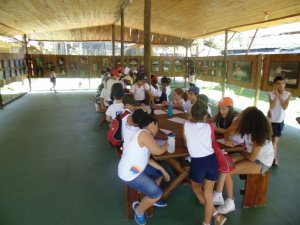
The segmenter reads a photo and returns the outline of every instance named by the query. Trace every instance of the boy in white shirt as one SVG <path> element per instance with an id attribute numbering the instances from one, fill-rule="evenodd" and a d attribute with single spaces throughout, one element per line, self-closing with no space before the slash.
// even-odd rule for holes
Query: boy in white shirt
<path id="1" fill-rule="evenodd" d="M 122 98 L 124 95 L 122 84 L 118 83 L 114 83 L 111 90 L 111 98 L 114 98 L 114 103 L 107 108 L 106 113 L 106 119 L 108 122 L 112 122 L 112 120 L 116 118 L 116 115 L 122 112 L 124 108 L 124 106 L 122 102 Z"/>
<path id="2" fill-rule="evenodd" d="M 284 123 L 285 113 L 289 103 L 289 101 L 291 97 L 292 96 L 290 92 L 285 91 L 285 84 L 286 86 L 285 78 L 282 76 L 276 76 L 273 82 L 274 86 L 274 90 L 273 91 L 269 93 L 269 98 L 270 108 L 269 113 L 271 114 L 272 130 L 273 132 L 272 139 L 274 150 L 274 161 L 273 165 L 279 165 L 279 163 L 277 153 L 277 148 L 282 131 Z"/>

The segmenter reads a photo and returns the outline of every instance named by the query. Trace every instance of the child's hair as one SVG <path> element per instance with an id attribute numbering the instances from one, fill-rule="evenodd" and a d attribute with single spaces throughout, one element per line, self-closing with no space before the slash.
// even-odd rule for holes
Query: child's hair
<path id="1" fill-rule="evenodd" d="M 168 82 L 168 78 L 165 76 L 164 75 L 161 79 L 161 83 L 163 83 L 167 84 Z"/>
<path id="2" fill-rule="evenodd" d="M 254 107 L 249 107 L 242 111 L 240 115 L 239 114 L 238 122 L 236 130 L 236 132 L 242 136 L 246 135 L 251 135 L 252 141 L 256 143 L 260 146 L 264 144 L 266 140 L 270 140 L 271 138 L 271 129 L 270 124 L 265 116 L 262 111 L 253 106 Z"/>
<path id="3" fill-rule="evenodd" d="M 124 92 L 123 87 L 121 83 L 114 83 L 112 86 L 111 90 L 111 94 L 110 97 L 112 101 L 114 99 L 121 100 L 124 95 Z"/>
<path id="4" fill-rule="evenodd" d="M 238 115 L 238 111 L 237 113 L 232 106 L 227 106 L 229 109 L 227 116 L 224 119 L 222 116 L 219 110 L 216 116 L 215 123 L 217 127 L 226 129 L 230 126 L 231 126 L 232 123 L 234 118 Z"/>
<path id="5" fill-rule="evenodd" d="M 138 127 L 142 129 L 143 128 L 147 127 L 150 123 L 154 122 L 156 124 L 158 123 L 157 119 L 151 115 L 146 113 L 147 114 L 143 114 L 141 118 L 139 119 L 137 123 Z"/>
<path id="6" fill-rule="evenodd" d="M 285 79 L 283 76 L 279 75 L 275 77 L 273 81 L 274 85 L 277 81 L 284 81 Z"/>
<path id="7" fill-rule="evenodd" d="M 183 89 L 179 88 L 176 88 L 174 91 L 176 94 L 183 97 L 184 93 Z"/>
<path id="8" fill-rule="evenodd" d="M 131 105 L 135 105 L 135 101 L 134 96 L 133 94 L 125 94 L 122 98 L 122 102 L 124 105 L 125 106 L 127 104 Z"/>
<path id="9" fill-rule="evenodd" d="M 207 114 L 207 110 L 208 108 L 206 103 L 201 100 L 197 100 L 193 105 L 191 109 L 191 113 L 193 121 L 196 122 L 204 121 L 204 119 Z"/>
<path id="10" fill-rule="evenodd" d="M 199 94 L 197 97 L 198 100 L 202 100 L 203 101 L 207 104 L 208 104 L 209 100 L 208 96 L 204 94 Z"/>

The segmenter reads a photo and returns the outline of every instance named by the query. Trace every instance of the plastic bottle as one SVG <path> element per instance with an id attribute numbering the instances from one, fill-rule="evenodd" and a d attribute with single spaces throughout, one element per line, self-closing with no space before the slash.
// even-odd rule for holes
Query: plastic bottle
<path id="1" fill-rule="evenodd" d="M 167 151 L 170 153 L 174 153 L 175 149 L 175 136 L 177 136 L 173 133 L 169 133 L 168 136 L 168 144 Z"/>
<path id="2" fill-rule="evenodd" d="M 168 112 L 167 110 L 168 117 L 172 117 L 173 115 L 173 107 L 172 102 L 169 102 L 168 107 Z"/>

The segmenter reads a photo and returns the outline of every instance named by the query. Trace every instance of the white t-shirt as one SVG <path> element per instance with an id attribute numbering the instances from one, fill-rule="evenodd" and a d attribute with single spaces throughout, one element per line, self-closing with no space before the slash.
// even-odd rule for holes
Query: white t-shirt
<path id="1" fill-rule="evenodd" d="M 187 100 L 185 103 L 184 107 L 184 111 L 188 113 L 191 112 L 191 109 L 193 105 L 190 100 Z"/>
<path id="2" fill-rule="evenodd" d="M 212 147 L 211 130 L 210 125 L 206 123 L 202 123 L 200 122 L 196 123 L 190 122 L 189 121 L 184 124 L 184 134 L 186 138 L 187 146 L 189 153 L 191 157 L 196 158 L 204 157 L 210 155 L 214 153 L 214 151 Z"/>
<path id="3" fill-rule="evenodd" d="M 122 132 L 121 131 L 123 143 L 123 149 L 125 149 L 128 144 L 132 139 L 134 136 L 140 129 L 139 127 L 132 126 L 127 123 L 128 117 L 133 115 L 131 114 L 129 114 L 122 118 L 122 128 L 121 126 Z"/>
<path id="4" fill-rule="evenodd" d="M 109 106 L 108 100 L 109 102 L 110 100 L 108 96 L 108 92 L 107 88 L 103 88 L 101 92 L 100 97 L 104 99 L 104 104 L 106 107 Z"/>
<path id="5" fill-rule="evenodd" d="M 119 80 L 115 80 L 111 78 L 112 79 L 108 79 L 106 85 L 108 92 L 107 93 L 107 97 L 108 101 L 111 101 L 110 97 L 111 91 L 111 89 L 114 83 L 120 83 L 120 81 Z"/>
<path id="6" fill-rule="evenodd" d="M 167 101 L 169 101 L 169 97 L 171 93 L 172 89 L 171 91 L 171 88 L 170 85 L 166 86 L 166 89 Z"/>
<path id="7" fill-rule="evenodd" d="M 182 105 L 182 106 L 184 110 L 185 105 L 185 101 L 182 97 L 179 101 L 176 101 L 174 98 L 174 104 L 178 104 Z"/>
<path id="8" fill-rule="evenodd" d="M 140 147 L 138 143 L 138 138 L 141 132 L 149 132 L 146 130 L 139 130 L 134 136 L 128 144 L 123 150 L 122 156 L 118 166 L 118 174 L 119 178 L 125 181 L 131 181 L 135 179 L 139 174 L 143 172 L 147 165 L 149 160 L 150 154 L 149 150 L 145 147 Z"/>
<path id="9" fill-rule="evenodd" d="M 259 160 L 267 166 L 271 166 L 273 162 L 274 158 L 274 150 L 273 146 L 272 141 L 266 141 L 265 143 L 261 148 L 257 156 L 258 161 Z M 250 153 L 252 152 L 253 145 L 252 140 L 250 135 L 244 135 L 243 139 L 246 147 L 246 151 Z"/>
<path id="10" fill-rule="evenodd" d="M 149 84 L 148 83 L 144 83 L 142 86 L 138 87 L 138 86 L 136 83 L 132 85 L 131 88 L 130 92 L 134 94 L 134 96 L 135 100 L 139 101 L 143 101 L 145 98 L 145 91 L 149 90 L 150 88 Z"/>
<path id="11" fill-rule="evenodd" d="M 106 111 L 106 115 L 112 117 L 110 118 L 115 119 L 117 114 L 119 114 L 123 111 L 124 107 L 123 103 L 114 103 L 108 107 Z"/>
<path id="12" fill-rule="evenodd" d="M 271 122 L 276 123 L 281 123 L 285 118 L 286 110 L 281 106 L 279 98 L 277 98 L 275 104 L 274 108 L 272 109 L 271 110 Z M 287 100 L 290 95 L 290 93 L 286 91 L 284 91 L 282 95 L 282 98 L 284 101 Z M 272 101 L 273 100 L 277 97 L 276 96 L 275 93 L 274 92 L 270 92 L 269 95 Z"/>
<path id="13" fill-rule="evenodd" d="M 159 87 L 160 86 L 156 86 L 159 88 L 157 89 L 151 85 L 150 87 L 151 89 L 152 95 L 155 97 L 160 97 L 162 93 Z"/>

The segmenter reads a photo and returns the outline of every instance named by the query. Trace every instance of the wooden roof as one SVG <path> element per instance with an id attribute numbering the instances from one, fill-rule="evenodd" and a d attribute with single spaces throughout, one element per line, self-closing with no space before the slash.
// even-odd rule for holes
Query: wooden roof
<path id="1" fill-rule="evenodd" d="M 67 40 L 81 38 L 81 40 L 107 39 L 110 40 L 109 30 L 112 23 L 120 24 L 119 13 L 120 7 L 124 7 L 125 19 L 125 27 L 143 31 L 144 17 L 144 0 L 42 0 L 4 0 L 0 2 L 0 35 L 12 36 L 19 34 L 26 34 L 31 38 L 42 40 Z M 221 32 L 227 29 L 238 31 L 281 24 L 296 21 L 300 21 L 300 0 L 247 0 L 152 0 L 152 23 L 151 32 L 156 33 L 161 45 L 166 38 L 157 34 L 177 37 L 177 41 L 184 39 L 192 39 Z M 106 30 L 107 34 L 98 34 Z M 130 41 L 129 35 L 126 41 Z"/>

